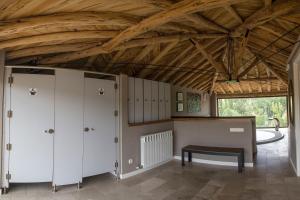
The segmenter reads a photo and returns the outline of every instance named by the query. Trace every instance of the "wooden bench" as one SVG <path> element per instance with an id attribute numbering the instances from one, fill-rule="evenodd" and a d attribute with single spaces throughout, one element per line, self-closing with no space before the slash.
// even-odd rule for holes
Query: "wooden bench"
<path id="1" fill-rule="evenodd" d="M 241 173 L 244 167 L 244 149 L 242 148 L 238 148 L 218 147 L 213 147 L 203 146 L 189 145 L 182 148 L 182 152 L 181 157 L 182 155 L 182 166 L 185 166 L 185 154 L 187 151 L 188 155 L 188 161 L 191 162 L 192 162 L 192 153 L 206 154 L 211 155 L 233 156 L 237 156 L 238 160 L 238 172 Z"/>

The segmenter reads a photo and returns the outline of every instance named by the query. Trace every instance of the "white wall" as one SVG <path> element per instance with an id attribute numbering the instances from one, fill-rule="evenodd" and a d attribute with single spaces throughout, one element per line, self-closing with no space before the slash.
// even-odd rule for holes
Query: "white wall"
<path id="1" fill-rule="evenodd" d="M 187 92 L 199 93 L 199 94 L 203 93 L 196 90 L 191 89 L 187 88 L 183 88 L 178 86 L 172 86 L 171 89 L 171 115 L 174 116 L 210 116 L 210 98 L 208 94 L 207 97 L 205 101 L 201 101 L 201 108 L 200 112 L 194 113 L 188 113 L 187 108 Z M 176 109 L 176 94 L 177 92 L 181 92 L 183 93 L 184 101 L 184 111 L 182 112 L 177 112 Z"/>
<path id="2" fill-rule="evenodd" d="M 289 124 L 289 155 L 290 161 L 298 177 L 299 175 L 300 177 L 300 46 L 296 45 L 288 61 L 289 79 L 293 81 L 294 95 L 294 111 L 295 115 L 294 124 L 290 123 Z"/>

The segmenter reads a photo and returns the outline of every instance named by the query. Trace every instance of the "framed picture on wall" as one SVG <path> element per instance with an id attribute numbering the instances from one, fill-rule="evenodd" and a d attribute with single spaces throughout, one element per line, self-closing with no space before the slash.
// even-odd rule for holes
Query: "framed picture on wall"
<path id="1" fill-rule="evenodd" d="M 179 101 L 183 101 L 183 93 L 181 92 L 177 92 L 176 96 L 176 100 Z"/>
<path id="2" fill-rule="evenodd" d="M 294 125 L 294 114 L 295 116 L 294 107 L 294 96 L 293 92 L 294 94 L 293 81 L 291 80 L 289 80 L 288 87 L 288 102 L 289 116 L 289 120 L 292 125 Z"/>
<path id="3" fill-rule="evenodd" d="M 177 102 L 177 107 L 176 111 L 179 112 L 183 112 L 184 110 L 184 106 L 182 102 L 181 103 Z"/>
<path id="4" fill-rule="evenodd" d="M 184 110 L 184 104 L 183 99 L 184 101 L 183 92 L 177 92 L 176 95 L 176 112 L 183 112 Z"/>
<path id="5" fill-rule="evenodd" d="M 187 93 L 187 108 L 189 113 L 196 113 L 201 111 L 201 95 L 197 93 Z"/>

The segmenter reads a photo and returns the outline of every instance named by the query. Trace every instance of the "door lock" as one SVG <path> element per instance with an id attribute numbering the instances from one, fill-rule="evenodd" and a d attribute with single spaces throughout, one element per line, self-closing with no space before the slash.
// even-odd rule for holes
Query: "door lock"
<path id="1" fill-rule="evenodd" d="M 54 129 L 48 129 L 50 130 L 45 130 L 44 132 L 49 134 L 53 134 L 54 133 Z"/>

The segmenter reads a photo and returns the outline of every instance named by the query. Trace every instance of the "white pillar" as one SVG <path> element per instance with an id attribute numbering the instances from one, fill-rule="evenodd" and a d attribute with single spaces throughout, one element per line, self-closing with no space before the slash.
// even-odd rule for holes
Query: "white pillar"
<path id="1" fill-rule="evenodd" d="M 3 146 L 2 148 L 3 142 L 3 109 L 4 91 L 4 80 L 5 72 L 4 68 L 5 64 L 5 54 L 4 50 L 0 50 L 0 106 L 1 104 L 0 109 L 0 146 L 0 188 L 2 188 L 2 176 L 3 162 L 2 158 L 3 152 Z"/>

